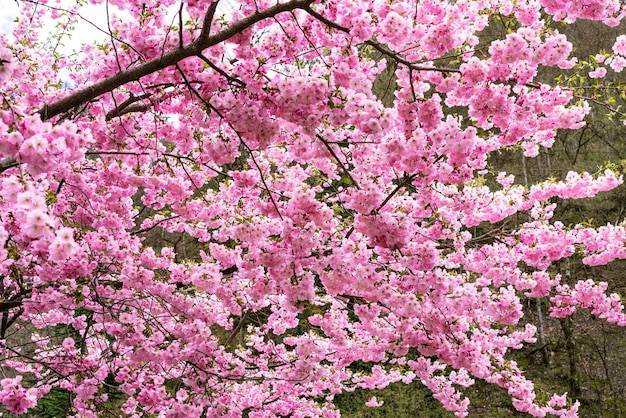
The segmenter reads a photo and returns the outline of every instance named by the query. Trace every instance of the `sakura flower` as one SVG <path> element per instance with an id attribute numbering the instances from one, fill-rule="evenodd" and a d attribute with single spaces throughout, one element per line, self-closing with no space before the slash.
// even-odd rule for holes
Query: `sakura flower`
<path id="1" fill-rule="evenodd" d="M 32 210 L 36 209 L 45 210 L 45 199 L 41 196 L 31 191 L 26 191 L 19 194 L 17 200 L 17 206 L 27 210 Z"/>
<path id="2" fill-rule="evenodd" d="M 371 407 L 379 407 L 383 405 L 384 403 L 385 402 L 381 400 L 379 401 L 376 396 L 372 396 L 365 404 L 366 406 Z"/>
<path id="3" fill-rule="evenodd" d="M 55 240 L 54 240 L 49 249 L 50 253 L 50 259 L 53 261 L 59 262 L 67 259 L 78 251 L 78 246 L 74 240 L 73 235 L 73 230 L 70 228 L 62 228 L 57 231 Z"/>
<path id="4" fill-rule="evenodd" d="M 606 68 L 602 67 L 600 67 L 590 72 L 589 73 L 589 77 L 594 78 L 601 78 L 605 76 L 607 72 Z"/>
<path id="5" fill-rule="evenodd" d="M 11 412 L 18 414 L 24 414 L 28 409 L 32 408 L 36 405 L 37 399 L 33 390 L 27 390 L 23 388 L 21 384 L 22 376 L 18 376 L 14 378 L 1 379 L 0 384 L 0 402 Z"/>
<path id="6" fill-rule="evenodd" d="M 616 39 L 615 43 L 612 48 L 615 53 L 624 56 L 626 56 L 626 35 L 621 35 L 616 38 Z"/>
<path id="7" fill-rule="evenodd" d="M 26 235 L 32 238 L 38 238 L 42 236 L 46 231 L 50 222 L 50 219 L 47 213 L 46 213 L 41 209 L 34 209 L 27 214 L 26 218 L 26 222 L 22 225 L 22 229 Z"/>

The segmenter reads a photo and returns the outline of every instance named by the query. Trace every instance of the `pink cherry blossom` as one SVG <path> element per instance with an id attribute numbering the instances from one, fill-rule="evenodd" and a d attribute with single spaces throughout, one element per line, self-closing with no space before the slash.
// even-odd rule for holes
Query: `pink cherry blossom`
<path id="1" fill-rule="evenodd" d="M 110 390 L 125 398 L 115 414 L 165 416 L 339 416 L 334 396 L 357 389 L 376 390 L 398 383 L 422 382 L 445 408 L 462 418 L 471 412 L 464 390 L 478 379 L 506 390 L 516 410 L 536 416 L 577 416 L 579 404 L 565 395 L 544 393 L 529 380 L 508 353 L 535 341 L 536 328 L 524 318 L 525 298 L 549 298 L 551 316 L 562 318 L 584 308 L 604 320 L 626 327 L 622 300 L 594 277 L 567 284 L 553 266 L 579 253 L 586 266 L 604 265 L 626 257 L 626 230 L 622 223 L 592 226 L 558 218 L 560 200 L 591 198 L 622 185 L 622 176 L 611 168 L 528 182 L 505 172 L 493 172 L 489 156 L 515 146 L 529 159 L 555 144 L 558 130 L 580 130 L 592 108 L 578 92 L 545 80 L 542 68 L 571 69 L 607 84 L 606 71 L 626 68 L 626 37 L 618 36 L 611 54 L 595 51 L 600 67 L 591 70 L 572 56 L 573 42 L 546 22 L 588 19 L 614 26 L 622 17 L 618 0 L 554 1 L 368 1 L 240 0 L 234 8 L 215 1 L 84 1 L 70 7 L 54 0 L 37 3 L 19 0 L 21 14 L 10 36 L 0 37 L 0 270 L 7 299 L 17 302 L 2 314 L 20 317 L 10 326 L 33 329 L 31 346 L 18 348 L 10 337 L 0 341 L 0 366 L 14 377 L 1 380 L 0 403 L 14 414 L 28 413 L 52 387 L 71 392 L 71 415 L 93 417 L 107 413 Z M 96 7 L 108 18 L 105 40 L 79 47 L 76 55 L 48 48 L 50 22 L 79 23 L 83 3 Z M 489 41 L 481 34 L 493 16 L 512 22 L 510 33 Z M 379 408 L 385 401 L 372 396 L 365 405 Z"/>
<path id="2" fill-rule="evenodd" d="M 626 56 L 626 35 L 621 35 L 616 38 L 616 39 L 612 49 L 617 54 L 619 54 L 623 56 Z"/>
<path id="3" fill-rule="evenodd" d="M 592 78 L 601 78 L 605 76 L 607 72 L 606 68 L 602 67 L 598 67 L 598 68 L 590 72 L 589 73 L 589 77 Z"/>
<path id="4" fill-rule="evenodd" d="M 24 389 L 21 383 L 22 376 L 18 376 L 14 378 L 5 378 L 0 381 L 0 402 L 11 412 L 18 414 L 24 414 L 28 409 L 32 408 L 36 405 L 37 399 L 34 391 Z"/>

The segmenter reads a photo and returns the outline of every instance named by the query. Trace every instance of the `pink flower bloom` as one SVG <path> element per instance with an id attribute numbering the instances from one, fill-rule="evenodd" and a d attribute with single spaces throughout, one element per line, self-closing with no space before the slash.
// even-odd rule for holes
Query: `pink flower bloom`
<path id="1" fill-rule="evenodd" d="M 616 39 L 616 40 L 612 48 L 615 53 L 624 56 L 626 56 L 626 35 L 619 35 Z"/>
<path id="2" fill-rule="evenodd" d="M 41 210 L 45 210 L 45 200 L 41 195 L 36 194 L 32 191 L 26 191 L 19 194 L 17 200 L 17 205 L 22 208 L 26 210 L 31 211 L 37 209 Z"/>
<path id="3" fill-rule="evenodd" d="M 211 25 L 201 28 L 217 0 L 110 1 L 125 17 L 109 20 L 116 44 L 84 45 L 78 55 L 54 54 L 37 35 L 46 22 L 72 16 L 83 3 L 104 7 L 102 0 L 84 0 L 64 12 L 23 0 L 13 36 L 18 43 L 0 35 L 0 276 L 8 297 L 19 296 L 23 313 L 11 327 L 32 330 L 32 349 L 0 356 L 0 367 L 18 378 L 1 380 L 0 402 L 14 413 L 25 413 L 52 385 L 70 391 L 74 416 L 100 417 L 111 378 L 125 395 L 120 414 L 177 418 L 205 416 L 338 416 L 332 396 L 353 389 L 379 390 L 398 382 L 421 381 L 444 407 L 462 418 L 470 412 L 462 391 L 477 379 L 502 387 L 518 410 L 537 416 L 575 416 L 578 406 L 564 397 L 539 394 L 509 353 L 535 341 L 536 329 L 525 316 L 522 297 L 549 298 L 551 316 L 564 317 L 584 308 L 605 321 L 626 325 L 623 303 L 606 285 L 591 280 L 565 285 L 553 265 L 575 255 L 586 265 L 603 265 L 626 257 L 626 227 L 617 225 L 590 227 L 553 219 L 562 200 L 590 198 L 623 184 L 617 170 L 565 175 L 528 184 L 499 172 L 497 153 L 521 149 L 528 158 L 554 146 L 558 131 L 582 129 L 592 107 L 567 83 L 539 83 L 541 65 L 567 69 L 575 64 L 572 41 L 545 22 L 586 18 L 614 25 L 622 18 L 619 0 L 387 1 L 318 0 L 306 11 L 306 0 L 241 0 L 231 14 L 218 11 Z M 626 34 L 588 75 L 600 85 L 609 70 L 626 68 Z M 482 35 L 495 13 L 517 21 L 514 29 L 491 41 Z M 184 3 L 184 27 L 171 30 L 173 4 Z M 58 86 L 59 73 L 69 73 L 75 85 Z M 73 328 L 72 338 L 55 334 L 60 325 Z M 28 375 L 34 387 L 23 387 L 19 377 Z M 379 407 L 384 402 L 372 396 L 366 406 Z"/>
<path id="4" fill-rule="evenodd" d="M 49 227 L 50 219 L 48 215 L 41 209 L 34 209 L 26 214 L 26 221 L 22 228 L 25 234 L 31 238 L 38 238 L 42 236 L 47 231 Z"/>
<path id="5" fill-rule="evenodd" d="M 602 67 L 598 67 L 598 68 L 590 72 L 589 73 L 589 77 L 594 78 L 601 78 L 605 76 L 607 72 L 606 68 Z"/>
<path id="6" fill-rule="evenodd" d="M 14 378 L 8 378 L 0 380 L 0 402 L 11 412 L 18 414 L 26 413 L 28 409 L 32 408 L 36 405 L 37 399 L 33 390 L 26 390 L 21 385 L 22 376 L 18 376 Z"/>
<path id="7" fill-rule="evenodd" d="M 383 405 L 384 403 L 384 401 L 380 400 L 380 401 L 374 396 L 373 395 L 365 404 L 365 405 L 372 408 L 375 407 L 379 407 Z"/>
<path id="8" fill-rule="evenodd" d="M 621 56 L 613 56 L 615 57 L 610 57 L 607 61 L 608 65 L 616 72 L 621 72 L 626 66 L 626 58 L 625 58 Z"/>

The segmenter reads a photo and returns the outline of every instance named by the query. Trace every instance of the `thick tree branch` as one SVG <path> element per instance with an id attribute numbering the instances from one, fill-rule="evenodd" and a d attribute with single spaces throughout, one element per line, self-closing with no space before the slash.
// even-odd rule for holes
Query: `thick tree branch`
<path id="1" fill-rule="evenodd" d="M 0 326 L 0 339 L 5 339 L 7 330 L 17 321 L 24 312 L 24 308 L 20 306 L 17 312 L 10 317 L 7 310 L 2 311 L 2 318 Z"/>
<path id="2" fill-rule="evenodd" d="M 23 302 L 22 302 L 21 298 L 16 300 L 1 301 L 0 304 L 0 312 L 6 312 L 17 307 L 21 306 Z"/>
<path id="3" fill-rule="evenodd" d="M 201 31 L 200 38 L 207 38 L 210 33 L 210 29 L 219 1 L 220 0 L 215 0 L 209 7 L 203 21 L 203 25 Z"/>
<path id="4" fill-rule="evenodd" d="M 284 12 L 306 8 L 311 4 L 312 0 L 293 0 L 286 3 L 280 3 L 235 22 L 217 34 L 209 36 L 209 24 L 203 27 L 200 35 L 196 40 L 182 48 L 177 48 L 161 56 L 114 75 L 50 104 L 45 104 L 38 112 L 44 121 L 64 113 L 77 106 L 86 103 L 103 94 L 111 91 L 130 82 L 138 80 L 143 77 L 174 65 L 187 58 L 200 55 L 205 49 L 223 42 L 254 25 L 258 22 Z M 209 15 L 216 2 L 209 7 L 204 23 L 212 19 Z"/>
<path id="5" fill-rule="evenodd" d="M 0 160 L 0 173 L 1 173 L 11 168 L 19 166 L 19 164 L 15 158 L 5 158 Z"/>

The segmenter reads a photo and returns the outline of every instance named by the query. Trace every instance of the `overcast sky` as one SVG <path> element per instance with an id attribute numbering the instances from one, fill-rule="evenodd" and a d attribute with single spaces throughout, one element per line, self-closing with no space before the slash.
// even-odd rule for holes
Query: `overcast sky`
<path id="1" fill-rule="evenodd" d="M 102 40 L 106 38 L 105 33 L 97 30 L 90 24 L 79 19 L 74 34 L 80 36 L 75 36 L 70 39 L 65 38 L 64 43 L 68 49 L 68 52 L 74 49 L 78 49 L 79 44 L 84 43 L 89 43 L 98 40 Z M 11 28 L 15 19 L 18 14 L 18 8 L 16 0 L 0 0 L 0 33 L 11 33 Z M 90 5 L 80 8 L 80 15 L 101 28 L 107 28 L 106 19 L 106 14 L 103 10 L 103 5 L 96 6 Z M 54 26 L 54 21 L 49 21 L 50 31 Z"/>
<path id="2" fill-rule="evenodd" d="M 14 0 L 3 0 L 2 5 L 0 8 L 0 32 L 5 33 L 9 33 L 13 22 L 17 14 L 17 5 Z"/>

